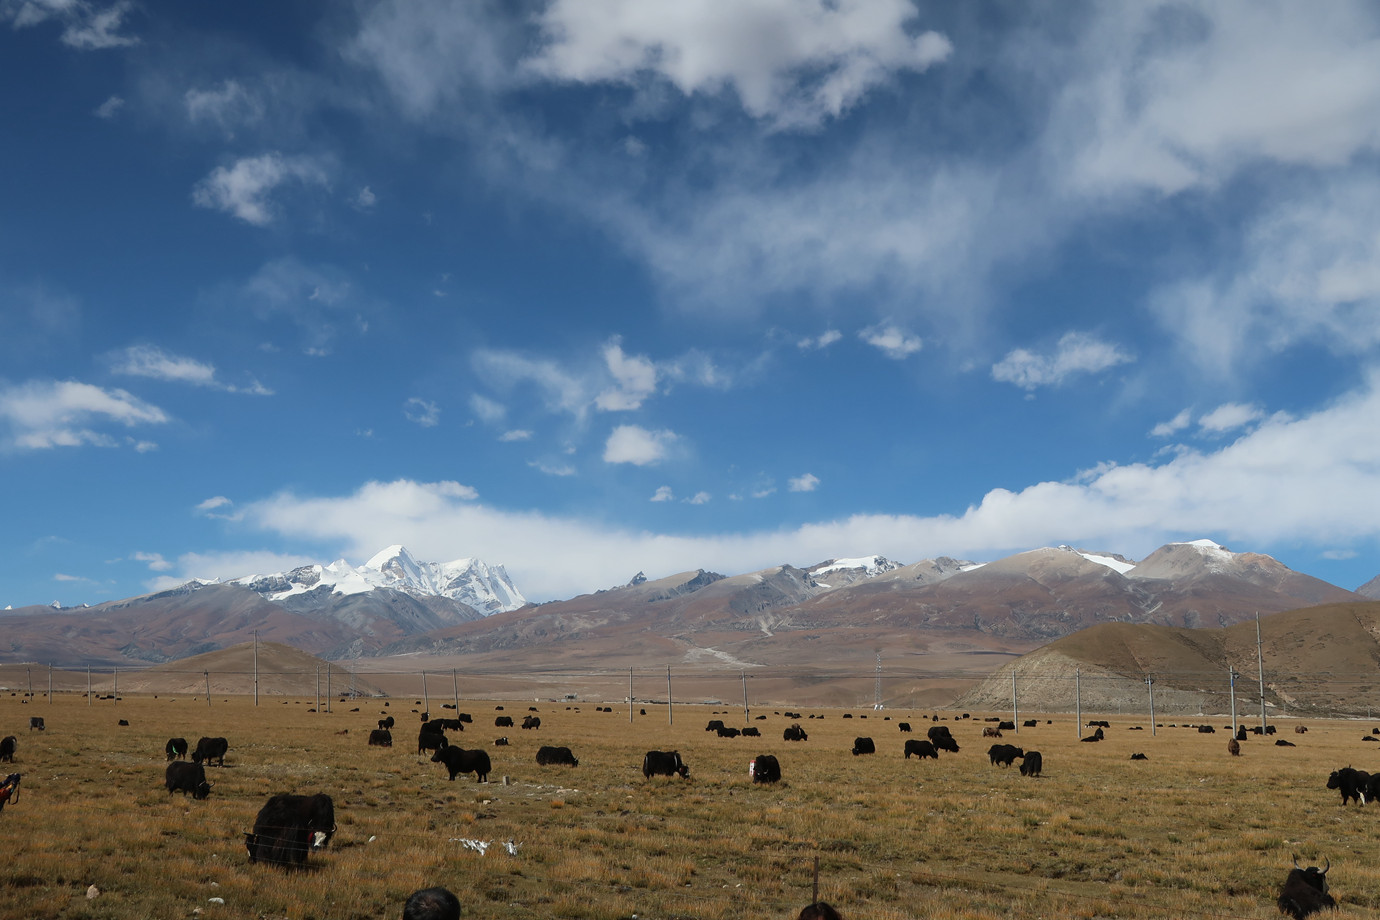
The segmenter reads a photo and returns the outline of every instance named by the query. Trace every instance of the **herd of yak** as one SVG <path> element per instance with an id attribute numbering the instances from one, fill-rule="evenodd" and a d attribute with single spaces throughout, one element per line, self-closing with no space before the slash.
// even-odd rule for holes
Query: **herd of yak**
<path id="1" fill-rule="evenodd" d="M 250 861 L 289 867 L 304 864 L 310 851 L 326 847 L 336 830 L 333 801 L 328 794 L 302 795 L 283 793 L 272 796 L 260 810 L 245 841 Z M 207 781 L 205 766 L 222 765 L 229 746 L 225 737 L 201 737 L 193 749 L 185 738 L 175 737 L 166 742 L 165 787 L 169 793 L 180 792 L 200 801 L 208 798 L 213 784 Z M 456 719 L 432 719 L 422 712 L 417 754 L 432 752 L 431 762 L 443 764 L 452 782 L 459 773 L 474 773 L 478 782 L 487 782 L 492 763 L 485 749 L 463 749 L 450 743 L 445 732 L 461 730 L 473 717 L 459 712 Z M 1280 912 L 1299 920 L 1337 904 L 1328 892 L 1326 876 L 1331 865 L 1300 867 L 1296 858 L 1276 900 Z M 1331 772 L 1326 786 L 1340 792 L 1342 805 L 1380 799 L 1380 773 L 1372 774 L 1348 766 Z M 927 729 L 928 740 L 906 739 L 903 750 L 905 758 L 939 758 L 939 751 L 958 753 L 959 747 L 947 726 L 935 725 Z M 1041 752 L 996 742 L 987 750 L 991 765 L 1009 767 L 1019 758 L 1023 776 L 1040 777 L 1043 765 Z M 689 769 L 677 751 L 648 751 L 643 758 L 643 776 L 689 776 Z M 781 765 L 774 755 L 760 753 L 750 762 L 749 771 L 753 783 L 776 783 L 782 779 Z M 569 747 L 541 746 L 536 755 L 537 764 L 579 766 Z M 388 715 L 368 737 L 369 746 L 391 746 L 395 719 Z M 716 719 L 705 727 L 723 737 L 761 737 L 757 727 L 733 728 Z M 0 739 L 0 763 L 13 763 L 18 739 L 12 735 Z M 856 737 L 851 753 L 856 756 L 877 752 L 871 737 Z M 797 721 L 783 730 L 783 741 L 808 741 L 806 732 Z M 1015 729 L 1012 722 L 993 720 L 999 725 L 983 729 L 983 736 L 1000 738 L 1002 729 Z M 1096 731 L 1080 740 L 1101 741 L 1107 722 L 1088 722 Z M 540 716 L 525 715 L 521 729 L 540 729 Z M 1229 741 L 1229 753 L 1237 755 L 1244 728 Z M 494 727 L 514 727 L 512 716 L 497 716 Z M 32 717 L 29 730 L 46 728 L 42 717 Z M 897 724 L 903 734 L 913 730 L 907 721 Z M 507 737 L 499 737 L 494 745 L 507 745 Z M 801 718 L 799 713 L 786 712 L 787 718 Z M 1131 759 L 1146 759 L 1144 754 L 1133 754 Z"/>

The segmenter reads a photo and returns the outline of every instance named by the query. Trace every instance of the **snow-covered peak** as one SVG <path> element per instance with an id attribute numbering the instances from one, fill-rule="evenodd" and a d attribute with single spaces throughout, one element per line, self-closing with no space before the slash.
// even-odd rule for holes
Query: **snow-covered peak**
<path id="1" fill-rule="evenodd" d="M 418 597 L 445 596 L 471 607 L 485 615 L 516 609 L 527 603 L 501 565 L 491 566 L 478 559 L 466 558 L 446 563 L 419 562 L 403 545 L 393 545 L 377 553 L 361 566 L 352 567 L 344 558 L 331 563 L 302 566 L 285 573 L 246 576 L 234 579 L 231 583 L 243 585 L 275 602 L 328 587 L 332 594 L 344 595 L 361 594 L 380 588 L 387 588 Z"/>
<path id="2" fill-rule="evenodd" d="M 1074 548 L 1067 545 L 1060 545 L 1058 549 L 1076 554 L 1090 562 L 1107 567 L 1123 575 L 1135 568 L 1136 564 L 1123 557 L 1101 553 L 1092 553 Z"/>

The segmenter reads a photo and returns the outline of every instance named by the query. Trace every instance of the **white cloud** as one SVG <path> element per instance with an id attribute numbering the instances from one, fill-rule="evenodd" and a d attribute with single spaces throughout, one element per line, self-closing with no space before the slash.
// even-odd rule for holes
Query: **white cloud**
<path id="1" fill-rule="evenodd" d="M 628 355 L 622 350 L 620 338 L 615 338 L 603 347 L 603 356 L 608 370 L 615 382 L 613 386 L 602 391 L 595 399 L 595 406 L 604 411 L 625 411 L 639 408 L 645 400 L 656 392 L 657 376 L 656 365 L 646 357 Z"/>
<path id="2" fill-rule="evenodd" d="M 577 471 L 573 466 L 567 463 L 542 460 L 537 460 L 528 462 L 529 466 L 547 475 L 559 477 L 567 477 L 574 476 Z"/>
<path id="3" fill-rule="evenodd" d="M 585 381 L 567 371 L 554 362 L 529 358 L 514 351 L 481 349 L 472 355 L 472 362 L 476 371 L 494 386 L 509 389 L 524 384 L 534 385 L 541 394 L 548 411 L 566 412 L 580 419 L 585 415 L 591 402 L 589 394 L 590 390 Z"/>
<path id="4" fill-rule="evenodd" d="M 1097 373 L 1120 364 L 1132 362 L 1133 358 L 1112 344 L 1103 342 L 1085 333 L 1070 332 L 1061 337 L 1053 354 L 1043 355 L 1023 349 L 1015 349 L 991 368 L 994 380 L 1012 383 L 1029 391 L 1041 386 L 1059 386 L 1073 375 Z"/>
<path id="5" fill-rule="evenodd" d="M 663 485 L 657 488 L 650 501 L 655 502 L 665 502 L 672 501 L 674 497 L 671 487 Z"/>
<path id="6" fill-rule="evenodd" d="M 506 407 L 496 401 L 479 394 L 472 394 L 469 399 L 469 406 L 476 416 L 482 421 L 492 424 L 503 420 L 506 414 Z"/>
<path id="7" fill-rule="evenodd" d="M 1190 409 L 1183 409 L 1171 420 L 1158 424 L 1151 430 L 1150 434 L 1155 437 L 1168 437 L 1188 427 L 1192 420 L 1192 414 Z"/>
<path id="8" fill-rule="evenodd" d="M 1317 10 L 1286 3 L 1187 3 L 1174 8 L 1155 4 L 1098 8 L 1062 58 L 1072 65 L 1053 106 L 1046 143 L 1051 160 L 1071 189 L 1093 195 L 1123 194 L 1143 190 L 1171 194 L 1188 188 L 1220 186 L 1242 167 L 1261 160 L 1318 167 L 1337 166 L 1380 146 L 1380 69 L 1373 12 L 1365 3 L 1333 3 Z"/>
<path id="9" fill-rule="evenodd" d="M 1036 483 L 1016 492 L 995 488 L 961 514 L 932 516 L 863 514 L 772 530 L 687 536 L 611 526 L 601 521 L 490 507 L 476 501 L 473 491 L 453 483 L 372 482 L 344 496 L 304 497 L 286 491 L 249 505 L 246 521 L 280 536 L 343 546 L 362 559 L 377 551 L 380 533 L 404 543 L 422 558 L 454 558 L 475 551 L 466 542 L 474 532 L 486 534 L 486 561 L 504 563 L 524 592 L 534 598 L 566 597 L 620 581 L 630 567 L 667 575 L 693 565 L 736 574 L 789 560 L 814 560 L 877 552 L 908 561 L 944 554 L 977 559 L 1063 542 L 1116 547 L 1134 558 L 1172 540 L 1210 536 L 1223 543 L 1320 542 L 1329 549 L 1380 535 L 1380 388 L 1380 371 L 1375 371 L 1362 390 L 1303 419 L 1270 416 L 1251 432 L 1212 452 L 1185 451 L 1160 464 L 1106 465 L 1069 481 Z"/>
<path id="10" fill-rule="evenodd" d="M 126 103 L 124 99 L 117 95 L 112 95 L 103 102 L 93 113 L 98 117 L 105 120 L 110 120 L 114 118 Z"/>
<path id="11" fill-rule="evenodd" d="M 167 423 L 171 419 L 163 410 L 121 389 L 106 389 L 75 381 L 34 381 L 16 386 L 0 386 L 0 448 L 23 449 L 47 449 L 56 447 L 89 445 L 111 447 L 120 443 L 109 434 L 97 429 L 102 425 L 117 424 L 127 427 Z"/>
<path id="12" fill-rule="evenodd" d="M 377 195 L 371 191 L 370 187 L 365 186 L 352 198 L 352 203 L 357 209 L 366 211 L 372 209 L 377 202 Z"/>
<path id="13" fill-rule="evenodd" d="M 947 38 L 935 32 L 915 30 L 916 7 L 901 0 L 739 0 L 731 4 L 688 0 L 672 3 L 648 3 L 641 0 L 554 0 L 537 19 L 546 42 L 526 64 L 534 72 L 552 79 L 585 82 L 642 83 L 652 74 L 671 83 L 684 95 L 715 95 L 729 88 L 749 114 L 778 127 L 814 127 L 827 118 L 839 116 L 871 90 L 901 71 L 920 72 L 946 59 L 954 48 Z"/>
<path id="14" fill-rule="evenodd" d="M 862 329 L 859 334 L 860 339 L 882 351 L 887 357 L 897 360 L 901 360 L 921 350 L 924 344 L 920 338 L 892 324 L 882 324 Z"/>
<path id="15" fill-rule="evenodd" d="M 671 447 L 679 438 L 669 430 L 652 431 L 635 425 L 620 425 L 615 428 L 607 440 L 603 457 L 607 463 L 629 463 L 640 466 L 656 464 L 667 457 Z"/>
<path id="16" fill-rule="evenodd" d="M 272 194 L 286 183 L 321 186 L 329 184 L 328 171 L 319 160 L 305 156 L 286 157 L 276 152 L 256 157 L 241 158 L 229 167 L 218 167 L 196 185 L 193 191 L 193 202 L 199 206 L 225 212 L 255 226 L 267 226 L 273 219 Z"/>
<path id="17" fill-rule="evenodd" d="M 808 337 L 798 340 L 797 345 L 802 350 L 821 350 L 841 340 L 844 336 L 839 330 L 829 329 L 817 337 Z"/>
<path id="18" fill-rule="evenodd" d="M 206 517 L 227 520 L 238 520 L 241 516 L 240 512 L 224 511 L 220 509 L 231 509 L 234 504 L 230 499 L 224 496 L 215 496 L 198 503 L 193 509 Z"/>
<path id="19" fill-rule="evenodd" d="M 683 500 L 685 503 L 693 505 L 702 505 L 711 501 L 712 496 L 707 491 L 700 491 L 691 497 Z"/>
<path id="20" fill-rule="evenodd" d="M 261 395 L 272 395 L 272 391 L 256 381 L 244 386 L 236 386 L 219 380 L 214 366 L 191 358 L 168 353 L 153 345 L 136 345 L 110 353 L 107 357 L 113 373 L 131 376 L 136 376 L 215 389 L 227 392 Z"/>
<path id="21" fill-rule="evenodd" d="M 1265 413 L 1257 406 L 1231 403 L 1222 405 L 1202 416 L 1199 420 L 1199 426 L 1202 431 L 1213 434 L 1220 434 L 1244 427 L 1262 418 Z"/>
<path id="22" fill-rule="evenodd" d="M 208 124 L 214 126 L 233 138 L 238 128 L 255 125 L 264 119 L 265 109 L 259 98 L 248 91 L 236 80 L 228 79 L 209 89 L 193 88 L 186 90 L 183 99 L 189 121 L 195 124 Z"/>
<path id="23" fill-rule="evenodd" d="M 133 5 L 129 0 L 120 0 L 105 7 L 87 0 L 0 0 L 0 22 L 9 21 L 13 28 L 18 29 L 38 25 L 50 19 L 58 20 L 64 27 L 60 39 L 62 43 L 79 50 L 100 50 L 137 44 L 137 38 L 118 33 Z"/>
<path id="24" fill-rule="evenodd" d="M 246 310 L 259 319 L 267 321 L 284 316 L 303 332 L 302 353 L 318 356 L 329 355 L 347 330 L 362 336 L 368 333 L 370 315 L 387 309 L 363 291 L 349 274 L 329 264 L 308 264 L 290 256 L 266 262 L 239 288 L 219 293 L 230 310 Z M 273 351 L 278 347 L 270 342 L 264 350 Z"/>
<path id="25" fill-rule="evenodd" d="M 524 429 L 513 429 L 502 433 L 498 439 L 501 442 L 513 442 L 528 441 L 532 439 L 534 435 L 532 431 Z"/>
<path id="26" fill-rule="evenodd" d="M 436 403 L 425 400 L 419 397 L 411 397 L 404 404 L 404 414 L 408 420 L 422 427 L 435 427 L 439 422 L 440 410 Z"/>
<path id="27" fill-rule="evenodd" d="M 792 492 L 811 492 L 816 491 L 820 483 L 819 478 L 810 473 L 806 473 L 798 477 L 793 477 L 788 480 L 788 489 Z"/>
<path id="28" fill-rule="evenodd" d="M 161 554 L 156 553 L 134 552 L 131 557 L 136 560 L 147 563 L 149 569 L 157 572 L 172 570 L 173 564 L 165 559 Z"/>

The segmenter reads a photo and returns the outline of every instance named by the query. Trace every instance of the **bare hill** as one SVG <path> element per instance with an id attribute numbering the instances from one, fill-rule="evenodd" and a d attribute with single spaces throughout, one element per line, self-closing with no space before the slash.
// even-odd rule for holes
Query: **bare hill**
<path id="1" fill-rule="evenodd" d="M 212 694 L 244 694 L 253 692 L 256 656 L 259 694 L 312 699 L 317 692 L 339 696 L 343 691 L 365 696 L 382 695 L 376 683 L 351 673 L 339 664 L 326 661 L 284 644 L 259 641 L 256 654 L 255 644 L 250 642 L 189 657 L 119 676 L 120 692 L 167 694 L 205 695 L 208 682 Z"/>
<path id="2" fill-rule="evenodd" d="M 955 705 L 974 708 L 1011 708 L 1014 674 L 1018 703 L 1024 708 L 1072 711 L 1080 697 L 1085 710 L 1148 712 L 1150 690 L 1145 681 L 1151 677 L 1158 712 L 1229 712 L 1232 668 L 1236 671 L 1236 700 L 1239 713 L 1259 713 L 1260 699 L 1255 622 L 1247 622 L 1220 629 L 1193 629 L 1142 624 L 1104 623 L 1048 644 L 1001 667 L 980 685 L 958 699 Z M 1380 683 L 1373 678 L 1380 663 L 1380 601 L 1317 606 L 1260 617 L 1260 659 L 1263 663 L 1266 711 L 1278 714 L 1363 713 L 1380 706 Z"/>

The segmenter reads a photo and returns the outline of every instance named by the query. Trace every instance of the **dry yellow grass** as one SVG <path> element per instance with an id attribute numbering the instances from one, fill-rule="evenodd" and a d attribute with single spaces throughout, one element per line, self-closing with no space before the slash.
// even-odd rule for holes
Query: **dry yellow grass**
<path id="1" fill-rule="evenodd" d="M 335 702 L 332 714 L 310 712 L 312 700 L 213 699 L 213 704 L 147 697 L 88 703 L 80 696 L 0 697 L 0 733 L 19 736 L 15 771 L 25 775 L 20 799 L 0 813 L 5 852 L 0 864 L 0 920 L 58 917 L 123 919 L 204 917 L 397 918 L 410 891 L 439 883 L 458 893 L 468 918 L 791 918 L 810 899 L 813 864 L 819 860 L 821 895 L 851 918 L 977 920 L 1001 917 L 1278 918 L 1273 899 L 1296 851 L 1304 859 L 1331 858 L 1334 894 L 1352 912 L 1380 909 L 1380 806 L 1343 808 L 1324 780 L 1337 766 L 1380 767 L 1380 743 L 1363 743 L 1369 723 L 1312 723 L 1306 736 L 1280 727 L 1291 749 L 1252 735 L 1239 758 L 1228 757 L 1220 716 L 1213 736 L 1165 726 L 1153 738 L 1144 719 L 1115 718 L 1102 744 L 1079 743 L 1069 714 L 1001 739 L 1044 754 L 1045 775 L 1037 780 L 989 764 L 980 722 L 947 720 L 963 751 L 925 762 L 901 757 L 905 737 L 923 737 L 929 713 L 813 711 L 807 743 L 782 742 L 783 716 L 745 722 L 741 710 L 677 705 L 674 726 L 660 709 L 629 722 L 627 711 L 595 712 L 593 704 L 539 703 L 541 730 L 495 729 L 493 701 L 461 703 L 475 718 L 456 743 L 487 748 L 495 766 L 488 785 L 464 775 L 449 783 L 442 767 L 416 755 L 413 700 Z M 241 839 L 268 794 L 324 791 L 334 796 L 339 829 L 330 850 L 311 856 L 307 871 L 289 872 L 249 863 Z M 207 770 L 216 787 L 204 803 L 163 791 L 163 744 L 169 736 L 225 735 L 231 743 L 225 767 Z M 650 748 L 680 749 L 692 778 L 643 780 L 640 756 Z M 753 787 L 747 763 L 758 752 L 778 755 L 786 779 L 776 788 Z M 536 766 L 539 744 L 568 744 L 581 760 L 578 768 Z M 764 738 L 723 739 L 702 730 L 709 718 L 759 726 Z M 367 732 L 385 711 L 398 719 L 393 749 L 367 748 Z M 853 758 L 848 749 L 858 734 L 875 738 L 878 754 Z M 29 715 L 44 715 L 48 731 L 28 731 Z M 531 703 L 508 702 L 504 713 L 520 717 Z M 900 720 L 913 722 L 915 735 L 898 732 Z M 489 842 L 482 855 L 463 840 Z"/>

